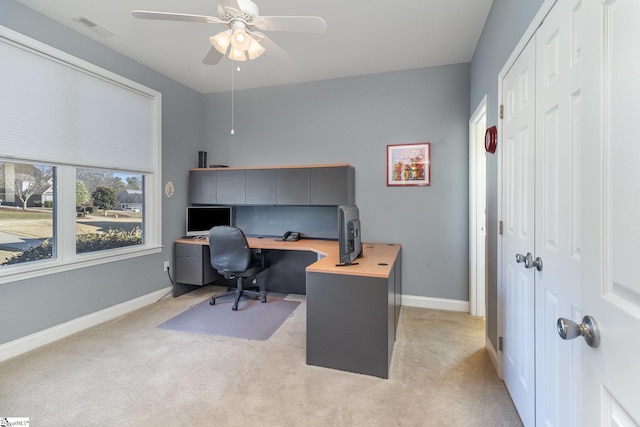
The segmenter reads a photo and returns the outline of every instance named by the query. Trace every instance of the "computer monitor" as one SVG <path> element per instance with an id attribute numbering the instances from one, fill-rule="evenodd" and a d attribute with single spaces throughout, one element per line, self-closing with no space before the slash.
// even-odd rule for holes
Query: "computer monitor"
<path id="1" fill-rule="evenodd" d="M 210 229 L 219 225 L 232 225 L 232 208 L 228 206 L 189 206 L 186 211 L 186 236 L 196 236 L 207 235 Z"/>
<path id="2" fill-rule="evenodd" d="M 338 223 L 339 245 L 339 265 L 348 265 L 357 264 L 354 260 L 362 255 L 361 232 L 361 227 L 359 217 L 359 211 L 356 205 L 342 205 L 338 207 Z"/>

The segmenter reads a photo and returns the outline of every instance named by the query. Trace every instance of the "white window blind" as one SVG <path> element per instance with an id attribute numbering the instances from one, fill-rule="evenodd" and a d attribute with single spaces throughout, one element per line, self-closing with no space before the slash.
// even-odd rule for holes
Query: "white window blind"
<path id="1" fill-rule="evenodd" d="M 11 31 L 0 27 L 0 68 L 0 155 L 36 161 L 153 173 L 156 166 L 159 148 L 160 94 L 128 80 L 34 41 L 28 46 L 7 36 Z"/>

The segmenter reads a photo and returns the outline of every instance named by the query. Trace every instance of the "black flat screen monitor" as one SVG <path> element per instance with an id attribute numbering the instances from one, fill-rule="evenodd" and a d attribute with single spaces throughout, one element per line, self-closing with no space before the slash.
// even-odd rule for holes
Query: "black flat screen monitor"
<path id="1" fill-rule="evenodd" d="M 228 206 L 192 206 L 187 207 L 186 216 L 186 236 L 195 236 L 208 235 L 209 230 L 215 226 L 222 225 L 232 225 L 232 208 Z"/>
<path id="2" fill-rule="evenodd" d="M 338 222 L 339 244 L 339 265 L 358 264 L 353 261 L 362 255 L 361 228 L 359 217 L 359 211 L 356 205 L 338 206 Z"/>

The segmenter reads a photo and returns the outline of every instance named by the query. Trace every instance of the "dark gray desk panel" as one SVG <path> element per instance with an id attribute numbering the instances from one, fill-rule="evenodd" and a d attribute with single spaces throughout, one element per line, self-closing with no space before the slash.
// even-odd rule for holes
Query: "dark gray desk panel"
<path id="1" fill-rule="evenodd" d="M 302 232 L 304 238 L 338 239 L 338 225 L 337 210 L 335 206 L 234 206 L 234 217 L 235 225 L 240 228 L 249 236 L 282 236 L 284 232 L 290 230 Z"/>
<path id="2" fill-rule="evenodd" d="M 217 203 L 217 171 L 205 170 L 201 171 L 189 171 L 189 203 L 194 204 L 211 205 Z"/>
<path id="3" fill-rule="evenodd" d="M 293 168 L 289 169 L 277 169 L 277 205 L 310 205 L 310 173 L 309 168 Z"/>
<path id="4" fill-rule="evenodd" d="M 276 169 L 267 169 L 265 170 L 246 170 L 246 198 L 245 203 L 249 205 L 274 205 L 277 203 L 276 190 Z"/>
<path id="5" fill-rule="evenodd" d="M 355 203 L 355 168 L 345 165 L 326 165 L 315 167 L 290 167 L 255 169 L 230 168 L 189 170 L 189 200 L 191 204 L 266 205 L 335 206 Z"/>
<path id="6" fill-rule="evenodd" d="M 393 273 L 394 286 L 395 302 L 395 332 L 397 335 L 397 328 L 399 321 L 400 314 L 402 305 L 401 306 L 402 290 L 402 248 L 400 250 L 394 264 Z"/>
<path id="7" fill-rule="evenodd" d="M 318 260 L 318 255 L 314 252 L 302 251 L 268 250 L 267 255 L 268 268 L 261 275 L 267 290 L 275 292 L 290 293 L 305 295 L 306 291 L 305 280 L 306 282 L 306 267 Z"/>
<path id="8" fill-rule="evenodd" d="M 221 204 L 236 205 L 245 203 L 245 170 L 226 170 L 217 172 L 217 204 Z"/>
<path id="9" fill-rule="evenodd" d="M 352 190 L 354 186 L 354 169 L 347 167 L 324 167 L 320 168 L 310 168 L 310 195 L 311 205 L 331 205 L 335 206 L 342 205 L 354 204 L 354 191 Z"/>
<path id="10" fill-rule="evenodd" d="M 371 277 L 307 272 L 307 364 L 331 368 L 387 378 L 393 349 L 395 330 L 395 316 L 393 280 Z"/>

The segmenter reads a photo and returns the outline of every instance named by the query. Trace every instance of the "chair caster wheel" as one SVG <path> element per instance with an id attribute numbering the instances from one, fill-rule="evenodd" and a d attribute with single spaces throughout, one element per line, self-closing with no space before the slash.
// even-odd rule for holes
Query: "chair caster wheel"
<path id="1" fill-rule="evenodd" d="M 268 302 L 267 301 L 266 298 L 263 298 L 261 302 L 264 303 Z"/>
<path id="2" fill-rule="evenodd" d="M 232 310 L 235 311 L 239 310 L 238 309 L 238 307 L 239 306 L 236 305 L 232 306 Z"/>
<path id="3" fill-rule="evenodd" d="M 209 303 L 211 305 L 215 305 L 215 299 L 211 299 Z"/>

